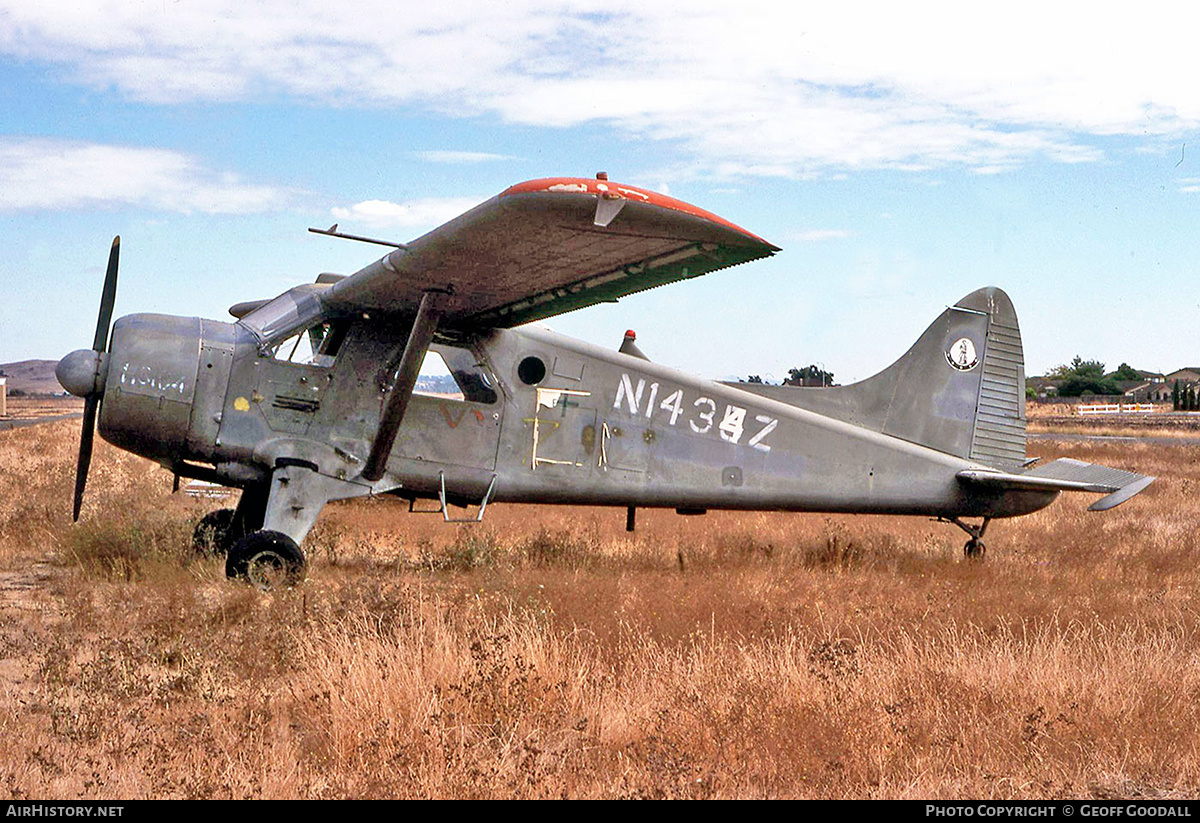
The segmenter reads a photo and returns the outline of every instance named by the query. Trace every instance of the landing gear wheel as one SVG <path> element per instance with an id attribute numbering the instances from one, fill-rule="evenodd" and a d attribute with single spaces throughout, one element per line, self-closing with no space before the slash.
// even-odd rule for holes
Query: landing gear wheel
<path id="1" fill-rule="evenodd" d="M 982 562 L 987 551 L 982 539 L 992 518 L 984 516 L 980 525 L 976 526 L 970 524 L 957 517 L 944 517 L 938 518 L 940 522 L 947 522 L 952 523 L 968 534 L 970 538 L 964 546 L 964 555 L 967 561 Z"/>
<path id="2" fill-rule="evenodd" d="M 242 536 L 237 526 L 236 513 L 234 509 L 221 509 L 206 514 L 197 524 L 193 532 L 192 543 L 193 548 L 197 553 L 205 555 L 225 555 Z"/>
<path id="3" fill-rule="evenodd" d="M 280 587 L 292 587 L 301 582 L 305 575 L 305 558 L 298 545 L 289 536 L 275 531 L 264 530 L 254 532 L 241 539 L 230 549 L 226 563 L 227 577 L 243 580 L 264 591 Z"/>

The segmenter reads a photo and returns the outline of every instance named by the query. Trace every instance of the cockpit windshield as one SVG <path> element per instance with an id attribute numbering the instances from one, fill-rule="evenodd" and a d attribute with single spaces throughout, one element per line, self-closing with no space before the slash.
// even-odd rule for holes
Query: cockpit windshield
<path id="1" fill-rule="evenodd" d="M 318 296 L 329 286 L 322 284 L 308 284 L 295 287 L 244 316 L 240 322 L 259 337 L 262 345 L 269 346 L 292 335 L 298 330 L 310 325 L 322 315 L 322 306 Z"/>

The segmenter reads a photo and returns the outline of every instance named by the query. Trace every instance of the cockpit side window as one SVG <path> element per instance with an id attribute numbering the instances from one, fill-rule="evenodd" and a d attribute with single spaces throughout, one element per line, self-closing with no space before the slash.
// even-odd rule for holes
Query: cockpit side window
<path id="1" fill-rule="evenodd" d="M 274 360 L 296 364 L 329 367 L 333 364 L 347 333 L 348 323 L 327 320 L 303 329 L 272 346 L 270 352 Z"/>
<path id="2" fill-rule="evenodd" d="M 431 349 L 426 352 L 414 389 L 414 394 L 456 400 L 465 400 L 465 396 L 451 372 L 440 352 Z"/>
<path id="3" fill-rule="evenodd" d="M 479 403 L 492 404 L 498 399 L 493 378 L 487 369 L 470 350 L 435 343 L 427 352 L 413 394 Z"/>

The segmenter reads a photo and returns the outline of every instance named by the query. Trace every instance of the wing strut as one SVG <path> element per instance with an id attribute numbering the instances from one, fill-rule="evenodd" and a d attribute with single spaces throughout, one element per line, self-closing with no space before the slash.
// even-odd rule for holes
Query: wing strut
<path id="1" fill-rule="evenodd" d="M 382 477 L 397 434 L 416 383 L 422 363 L 442 315 L 442 292 L 426 291 L 423 296 L 399 365 L 395 382 L 386 402 L 376 436 L 361 476 L 371 482 L 377 481 Z"/>

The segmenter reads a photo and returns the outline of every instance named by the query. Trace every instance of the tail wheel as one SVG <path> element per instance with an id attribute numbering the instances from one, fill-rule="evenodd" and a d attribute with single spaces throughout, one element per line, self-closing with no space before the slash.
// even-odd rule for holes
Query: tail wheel
<path id="1" fill-rule="evenodd" d="M 969 561 L 982 562 L 985 556 L 986 548 L 981 538 L 982 538 L 992 518 L 984 516 L 980 525 L 976 526 L 970 524 L 957 517 L 939 517 L 939 522 L 951 522 L 968 534 L 970 538 L 964 546 L 964 556 Z"/>
<path id="2" fill-rule="evenodd" d="M 982 561 L 986 553 L 986 547 L 982 540 L 973 538 L 964 545 L 964 555 L 968 560 L 977 561 Z"/>
<path id="3" fill-rule="evenodd" d="M 281 532 L 263 530 L 251 533 L 240 540 L 230 549 L 226 563 L 226 573 L 228 577 L 245 581 L 257 588 L 266 591 L 274 588 L 295 586 L 304 580 L 305 573 L 305 562 L 304 555 L 295 541 Z"/>

